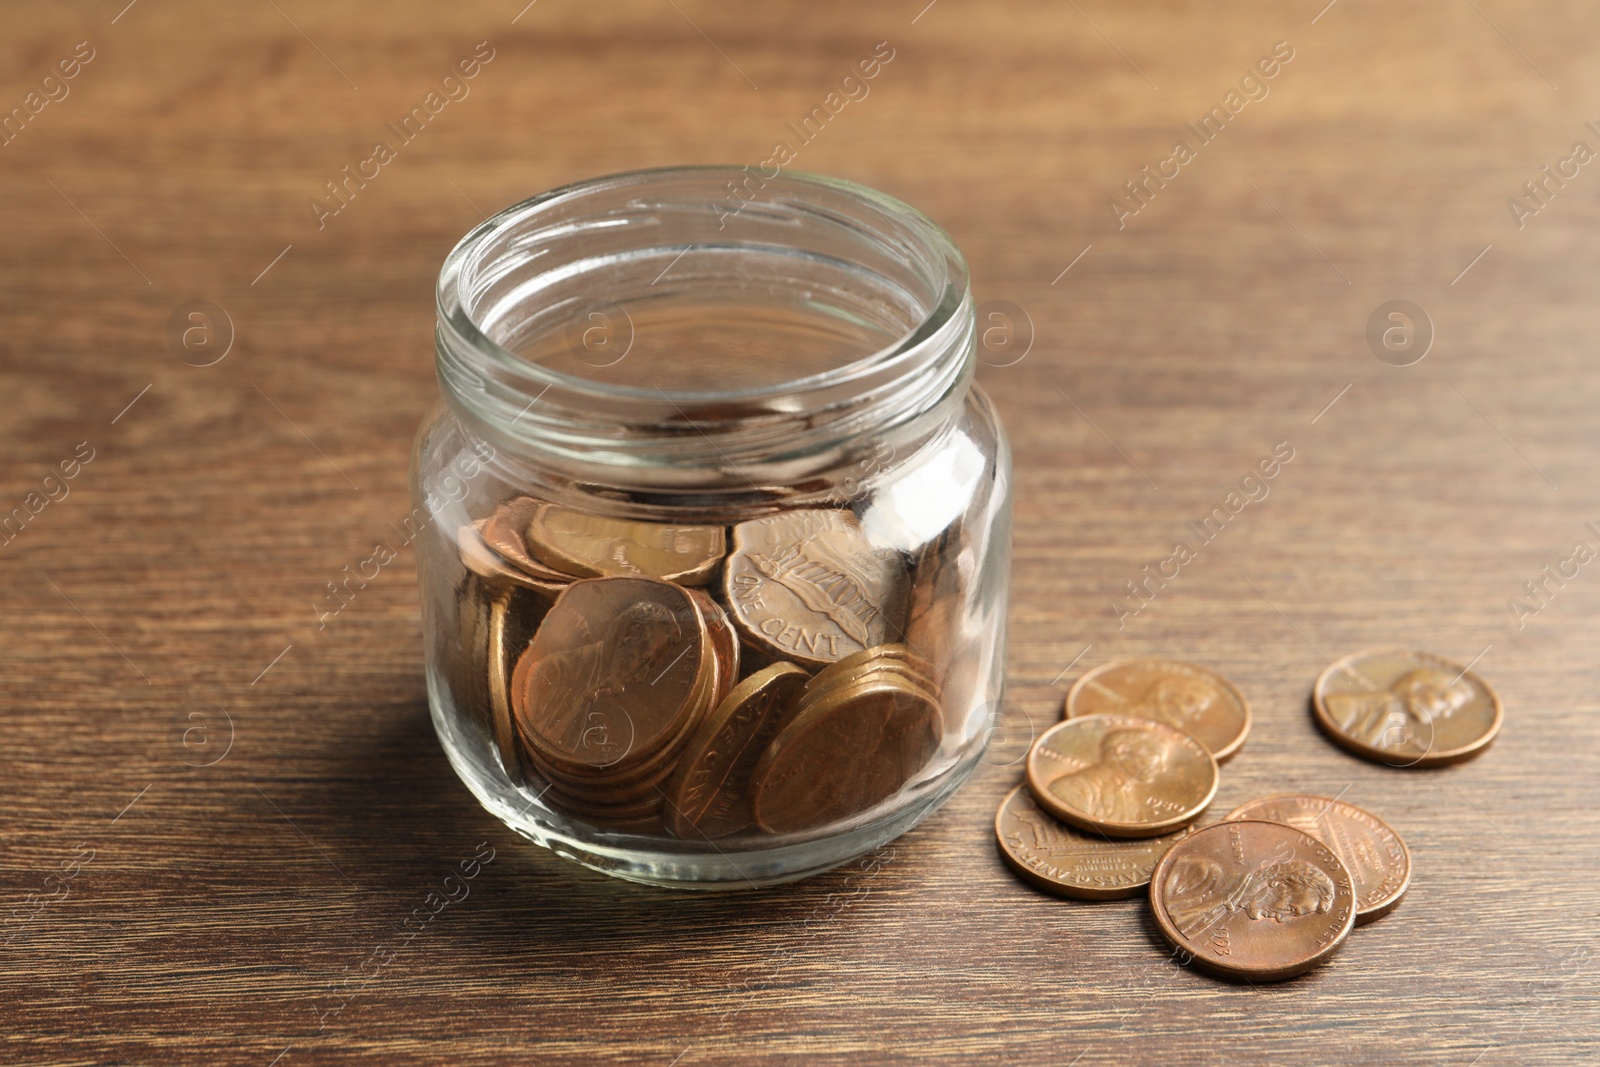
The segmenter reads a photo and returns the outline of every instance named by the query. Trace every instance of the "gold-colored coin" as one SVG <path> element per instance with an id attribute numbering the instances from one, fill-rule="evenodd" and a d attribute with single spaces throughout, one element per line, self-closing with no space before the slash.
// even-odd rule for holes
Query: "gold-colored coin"
<path id="1" fill-rule="evenodd" d="M 1483 680 L 1469 670 L 1441 657 L 1404 649 L 1379 649 L 1357 653 L 1334 662 L 1318 677 L 1312 698 L 1316 721 L 1328 737 L 1352 753 L 1392 767 L 1431 767 L 1459 762 L 1477 756 L 1491 744 L 1501 727 L 1504 712 L 1499 697 Z"/>
<path id="2" fill-rule="evenodd" d="M 523 774 L 509 698 L 509 681 L 506 670 L 507 656 L 506 635 L 507 617 L 512 597 L 511 590 L 508 586 L 495 595 L 490 605 L 487 653 L 488 693 L 493 737 L 507 776 L 514 782 L 520 781 Z"/>
<path id="3" fill-rule="evenodd" d="M 937 703 L 904 681 L 885 673 L 809 701 L 772 741 L 753 772 L 752 807 L 758 826 L 770 833 L 796 832 L 843 820 L 869 810 L 894 794 L 927 765 L 938 749 L 943 725 Z"/>
<path id="4" fill-rule="evenodd" d="M 1096 715 L 1066 720 L 1045 731 L 1035 742 L 1027 758 L 1027 780 L 1036 801 L 1058 818 L 1082 830 L 1120 837 L 1152 837 L 1167 833 L 1196 819 L 1209 804 L 1218 786 L 1218 766 L 1208 750 L 1192 736 L 1155 720 L 1119 715 Z"/>
<path id="5" fill-rule="evenodd" d="M 724 570 L 725 595 L 743 639 L 757 649 L 813 670 L 853 654 L 903 637 L 908 592 L 906 564 L 896 550 L 874 547 L 853 512 L 821 509 L 786 512 L 738 524 L 734 529 L 733 546 Z"/>
<path id="6" fill-rule="evenodd" d="M 1140 839 L 1109 839 L 1098 834 L 1083 833 L 1062 823 L 1038 806 L 1024 783 L 1011 790 L 996 813 L 995 832 L 1002 858 L 1019 877 L 1046 891 L 1066 897 L 1097 900 L 1120 899 L 1139 895 L 1149 885 L 1155 866 L 1170 846 L 1190 832 L 1186 829 L 1159 837 Z"/>
<path id="7" fill-rule="evenodd" d="M 1357 907 L 1356 925 L 1363 925 L 1387 914 L 1396 908 L 1407 890 L 1412 871 L 1409 850 L 1396 832 L 1380 818 L 1346 801 L 1303 794 L 1282 794 L 1251 800 L 1227 815 L 1224 820 L 1259 819 L 1287 824 L 1318 839 L 1334 851 L 1352 878 Z"/>
<path id="8" fill-rule="evenodd" d="M 1105 713 L 1128 715 L 1156 720 L 1189 733 L 1207 747 L 1219 762 L 1227 761 L 1243 744 L 1251 726 L 1250 706 L 1242 693 L 1222 676 L 1201 666 L 1157 658 L 1133 658 L 1113 661 L 1085 673 L 1072 685 L 1064 704 L 1066 718 Z"/>
<path id="9" fill-rule="evenodd" d="M 772 740 L 788 721 L 795 701 L 807 677 L 804 671 L 790 663 L 778 663 L 753 673 L 738 684 L 700 726 L 679 760 L 672 783 L 667 788 L 667 826 L 679 837 L 689 839 L 716 838 L 750 830 L 756 826 L 750 798 L 752 772 Z"/>
<path id="10" fill-rule="evenodd" d="M 523 528 L 531 551 L 541 562 L 556 570 L 584 577 L 612 576 L 655 577 L 685 585 L 701 585 L 710 579 L 726 553 L 726 530 L 719 526 L 691 526 L 613 519 L 555 505 L 538 505 Z"/>
<path id="11" fill-rule="evenodd" d="M 1341 946 L 1355 924 L 1355 898 L 1350 876 L 1330 846 L 1291 826 L 1269 821 L 1243 820 L 1203 826 L 1171 846 L 1155 869 L 1151 885 L 1152 906 L 1160 931 L 1173 946 L 1193 955 L 1195 964 L 1220 975 L 1254 981 L 1283 979 L 1302 973 L 1328 958 Z"/>

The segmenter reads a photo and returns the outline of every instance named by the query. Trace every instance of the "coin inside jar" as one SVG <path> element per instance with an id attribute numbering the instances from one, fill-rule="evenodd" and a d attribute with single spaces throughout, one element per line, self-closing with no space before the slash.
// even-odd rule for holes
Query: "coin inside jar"
<path id="1" fill-rule="evenodd" d="M 1019 877 L 1046 891 L 1065 897 L 1100 900 L 1121 899 L 1139 895 L 1149 885 L 1155 866 L 1170 846 L 1188 833 L 1187 829 L 1158 837 L 1142 839 L 1109 839 L 1097 834 L 1083 833 L 1062 823 L 1038 806 L 1024 783 L 1011 790 L 996 813 L 995 832 L 1002 858 Z"/>
<path id="2" fill-rule="evenodd" d="M 824 692 L 805 703 L 766 749 L 753 774 L 752 807 L 758 826 L 770 833 L 795 832 L 838 821 L 868 810 L 892 795 L 927 764 L 939 747 L 942 731 L 939 704 L 906 681 L 886 674 Z"/>
<path id="3" fill-rule="evenodd" d="M 1334 851 L 1351 877 L 1356 901 L 1356 925 L 1363 925 L 1387 914 L 1397 907 L 1410 884 L 1411 864 L 1409 851 L 1397 833 L 1380 818 L 1347 801 L 1302 794 L 1280 794 L 1249 801 L 1228 814 L 1224 820 L 1255 819 L 1285 823 L 1320 840 Z"/>
<path id="4" fill-rule="evenodd" d="M 712 694 L 708 686 L 710 639 L 698 607 L 683 589 L 663 581 L 645 578 L 602 578 L 575 581 L 556 601 L 518 662 L 511 687 L 513 709 L 521 736 L 543 761 L 576 772 L 644 763 L 684 732 Z"/>
<path id="5" fill-rule="evenodd" d="M 764 653 L 814 669 L 903 636 L 908 594 L 908 568 L 898 552 L 873 545 L 852 511 L 815 509 L 785 512 L 738 524 L 733 531 L 733 548 L 723 569 L 726 598 L 743 639 Z"/>
<path id="6" fill-rule="evenodd" d="M 1363 651 L 1335 661 L 1318 677 L 1312 698 L 1316 721 L 1326 735 L 1349 752 L 1392 767 L 1431 767 L 1463 761 L 1479 754 L 1493 742 L 1504 717 L 1499 697 L 1477 674 L 1446 659 L 1400 648 Z"/>
<path id="7" fill-rule="evenodd" d="M 1219 674 L 1200 666 L 1158 658 L 1132 658 L 1112 661 L 1087 672 L 1074 683 L 1065 700 L 1065 717 L 1112 713 L 1152 719 L 1183 730 L 1204 744 L 1219 762 L 1227 760 L 1242 747 L 1251 725 L 1250 706 L 1240 691 Z"/>
<path id="8" fill-rule="evenodd" d="M 707 582 L 726 553 L 726 533 L 722 526 L 690 526 L 616 519 L 545 503 L 532 509 L 522 530 L 533 555 L 550 568 L 582 577 L 611 576 L 655 577 L 687 585 L 699 585 Z"/>
<path id="9" fill-rule="evenodd" d="M 513 569 L 558 592 L 576 576 L 549 567 L 537 559 L 530 553 L 525 531 L 532 517 L 542 505 L 530 497 L 519 497 L 501 504 L 481 525 L 475 524 L 484 545 Z"/>
<path id="10" fill-rule="evenodd" d="M 1278 980 L 1300 974 L 1328 958 L 1341 946 L 1355 923 L 1355 900 L 1350 876 L 1330 846 L 1296 828 L 1276 822 L 1245 820 L 1215 823 L 1197 830 L 1171 846 L 1154 871 L 1151 886 L 1152 906 L 1160 931 L 1173 946 L 1192 954 L 1195 964 L 1223 976 L 1254 980 Z"/>
<path id="11" fill-rule="evenodd" d="M 1218 766 L 1208 750 L 1190 735 L 1154 720 L 1118 715 L 1095 715 L 1066 720 L 1045 731 L 1035 742 L 1027 758 L 1027 780 L 1036 801 L 1055 816 L 1080 829 L 1120 837 L 1151 837 L 1166 833 L 1195 820 L 1209 804 L 1218 786 Z"/>
<path id="12" fill-rule="evenodd" d="M 754 673 L 739 683 L 704 721 L 682 755 L 671 784 L 666 787 L 668 827 L 680 838 L 717 838 L 749 830 L 756 825 L 750 797 L 751 778 L 756 765 L 779 730 L 788 722 L 790 710 L 808 676 L 803 670 L 790 663 L 777 663 Z"/>

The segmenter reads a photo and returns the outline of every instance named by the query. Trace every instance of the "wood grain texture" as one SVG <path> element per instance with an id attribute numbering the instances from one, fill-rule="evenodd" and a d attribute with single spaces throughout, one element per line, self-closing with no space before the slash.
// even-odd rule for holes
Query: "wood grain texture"
<path id="1" fill-rule="evenodd" d="M 84 39 L 96 57 L 0 151 L 2 515 L 21 505 L 85 441 L 95 457 L 0 550 L 0 667 L 7 722 L 0 758 L 1 1060 L 23 1064 L 949 1063 L 1572 1064 L 1600 1059 L 1598 563 L 1585 566 L 1519 627 L 1508 602 L 1600 525 L 1600 373 L 1594 363 L 1600 170 L 1585 166 L 1518 227 L 1506 202 L 1583 142 L 1600 149 L 1599 17 L 1590 5 L 1296 0 L 1235 4 L 926 0 L 880 4 L 471 0 L 462 4 L 69 0 L 0 14 L 0 107 L 7 113 Z M 411 433 L 433 401 L 432 284 L 444 252 L 486 212 L 555 185 L 610 171 L 681 162 L 757 162 L 885 39 L 895 58 L 806 146 L 795 166 L 867 182 L 919 206 L 947 226 L 970 258 L 977 298 L 1025 308 L 1035 337 L 1022 362 L 980 370 L 1015 442 L 1018 509 L 1009 673 L 1014 733 L 951 804 L 876 860 L 784 890 L 713 898 L 635 889 L 568 865 L 504 832 L 454 779 L 427 722 L 410 549 L 319 628 L 325 584 L 399 536 Z M 1078 669 L 1132 653 L 1185 657 L 1223 671 L 1254 702 L 1255 733 L 1225 771 L 1214 811 L 1282 789 L 1344 794 L 1398 828 L 1417 861 L 1410 897 L 1318 972 L 1276 988 L 1227 985 L 1172 965 L 1141 902 L 1059 902 L 1017 882 L 996 857 L 990 826 L 1028 729 L 1046 726 Z M 1482 759 L 1432 772 L 1397 773 L 1347 757 L 1315 732 L 1306 697 L 1327 658 L 1385 643 L 1471 660 L 1505 698 L 1505 733 Z M 1119 231 L 1106 204 L 1282 40 L 1295 57 Z M 308 205 L 483 40 L 495 58 L 321 230 Z M 1280 441 L 1294 460 L 1122 628 L 1110 605 Z M 1378 361 L 1363 339 L 1369 314 L 1396 297 L 1423 305 L 1437 333 L 1426 359 L 1403 369 Z M 237 334 L 225 360 L 197 369 L 169 350 L 168 316 L 196 298 L 223 306 Z M 401 925 L 483 841 L 496 858 L 402 950 Z"/>

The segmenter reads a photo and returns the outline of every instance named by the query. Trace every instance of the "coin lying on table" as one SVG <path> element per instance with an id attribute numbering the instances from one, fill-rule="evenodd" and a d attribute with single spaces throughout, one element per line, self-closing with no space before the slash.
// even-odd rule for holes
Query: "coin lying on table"
<path id="1" fill-rule="evenodd" d="M 853 513 L 845 510 L 814 509 L 785 512 L 741 523 L 734 528 L 732 550 L 723 569 L 726 598 L 743 639 L 761 652 L 814 669 L 903 636 L 908 598 L 908 568 L 898 551 L 874 546 Z"/>
<path id="2" fill-rule="evenodd" d="M 692 526 L 614 519 L 552 504 L 542 504 L 533 509 L 523 530 L 532 554 L 552 569 L 581 577 L 615 576 L 655 577 L 685 585 L 702 585 L 710 578 L 726 553 L 726 532 L 722 526 Z"/>
<path id="3" fill-rule="evenodd" d="M 1036 804 L 1025 783 L 1014 788 L 1001 804 L 996 814 L 995 831 L 1002 858 L 1019 877 L 1046 891 L 1063 896 L 1084 899 L 1107 900 L 1137 896 L 1147 888 L 1156 865 L 1168 848 L 1188 833 L 1187 829 L 1158 837 L 1142 839 L 1108 839 L 1100 835 L 1080 832 L 1058 821 Z"/>
<path id="4" fill-rule="evenodd" d="M 1254 980 L 1277 980 L 1303 973 L 1335 953 L 1353 928 L 1356 909 L 1351 877 L 1330 846 L 1296 828 L 1276 822 L 1242 820 L 1217 823 L 1198 829 L 1172 846 L 1155 869 L 1151 885 L 1151 904 L 1161 932 L 1174 947 L 1192 954 L 1195 964 L 1223 976 Z"/>
<path id="5" fill-rule="evenodd" d="M 1250 707 L 1242 693 L 1222 676 L 1201 666 L 1157 658 L 1133 658 L 1113 661 L 1087 672 L 1074 683 L 1065 699 L 1065 715 L 1069 718 L 1102 713 L 1120 714 L 1153 719 L 1185 731 L 1205 745 L 1219 762 L 1227 760 L 1242 747 L 1251 725 Z"/>
<path id="6" fill-rule="evenodd" d="M 1026 760 L 1027 781 L 1037 803 L 1059 819 L 1087 832 L 1119 837 L 1155 837 L 1194 821 L 1209 804 L 1219 784 L 1216 760 L 1195 738 L 1171 726 L 1147 718 L 1102 714 L 1069 719 L 1046 730 L 1035 742 Z"/>
<path id="7" fill-rule="evenodd" d="M 1255 819 L 1284 823 L 1318 839 L 1334 851 L 1352 879 L 1356 905 L 1356 925 L 1363 925 L 1382 917 L 1398 906 L 1408 887 L 1411 874 L 1410 854 L 1400 836 L 1380 818 L 1346 801 L 1303 794 L 1281 794 L 1252 800 L 1230 812 L 1224 820 Z"/>
<path id="8" fill-rule="evenodd" d="M 781 662 L 755 672 L 739 683 L 703 722 L 683 753 L 672 781 L 667 787 L 667 824 L 674 834 L 684 839 L 716 838 L 748 830 L 756 825 L 750 797 L 752 772 L 773 738 L 788 721 L 788 713 L 806 681 L 806 672 L 792 664 Z"/>
<path id="9" fill-rule="evenodd" d="M 1431 767 L 1463 761 L 1479 754 L 1491 744 L 1503 723 L 1503 708 L 1497 694 L 1473 672 L 1448 660 L 1425 653 L 1399 649 L 1378 649 L 1357 653 L 1334 662 L 1318 677 L 1313 694 L 1313 708 L 1317 724 L 1333 741 L 1354 754 L 1393 767 Z"/>

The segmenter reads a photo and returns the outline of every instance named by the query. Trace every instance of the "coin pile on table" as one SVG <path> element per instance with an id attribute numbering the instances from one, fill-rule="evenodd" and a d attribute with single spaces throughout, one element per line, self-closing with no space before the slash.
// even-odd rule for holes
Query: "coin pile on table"
<path id="1" fill-rule="evenodd" d="M 850 510 L 794 510 L 738 524 L 728 529 L 611 519 L 527 498 L 516 498 L 457 534 L 457 550 L 468 575 L 458 590 L 459 654 L 449 668 L 458 706 L 483 709 L 502 764 L 511 780 L 528 783 L 550 807 L 605 829 L 705 840 L 743 833 L 793 834 L 856 816 L 889 799 L 934 759 L 944 734 L 943 677 L 904 641 L 914 573 L 902 553 L 873 547 Z"/>
<path id="2" fill-rule="evenodd" d="M 1026 780 L 1002 801 L 994 824 L 1002 858 L 1022 879 L 1059 896 L 1114 900 L 1148 893 L 1157 925 L 1170 944 L 1213 974 L 1254 981 L 1288 978 L 1314 967 L 1337 951 L 1354 927 L 1375 920 L 1396 908 L 1410 883 L 1411 856 L 1397 832 L 1376 816 L 1344 800 L 1292 793 L 1262 797 L 1239 806 L 1215 824 L 1195 827 L 1219 787 L 1219 764 L 1239 751 L 1251 726 L 1250 706 L 1236 687 L 1205 667 L 1147 658 L 1115 661 L 1088 672 L 1073 685 L 1065 702 L 1065 719 L 1037 737 L 1026 759 Z M 1341 748 L 1392 768 L 1425 767 L 1460 761 L 1484 751 L 1499 730 L 1504 711 L 1496 694 L 1471 671 L 1429 654 L 1387 649 L 1358 653 L 1333 663 L 1316 681 L 1312 699 L 1315 721 Z"/>

